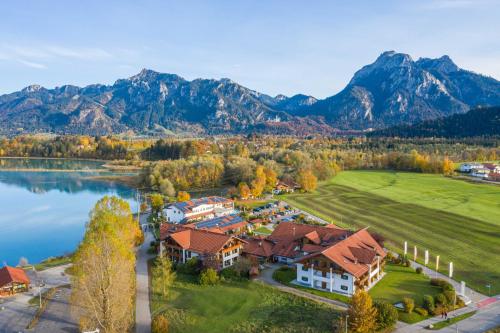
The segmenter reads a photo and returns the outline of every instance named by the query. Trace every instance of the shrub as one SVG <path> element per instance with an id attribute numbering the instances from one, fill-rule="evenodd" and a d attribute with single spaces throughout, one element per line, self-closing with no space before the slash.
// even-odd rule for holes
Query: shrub
<path id="1" fill-rule="evenodd" d="M 231 267 L 229 268 L 223 269 L 220 273 L 220 275 L 221 279 L 230 280 L 239 280 L 240 278 L 240 277 L 239 273 L 232 268 Z"/>
<path id="2" fill-rule="evenodd" d="M 443 305 L 447 305 L 447 300 L 446 296 L 442 293 L 440 293 L 435 296 L 435 304 Z"/>
<path id="3" fill-rule="evenodd" d="M 454 287 L 447 281 L 443 279 L 436 278 L 432 278 L 430 282 L 431 284 L 432 285 L 441 287 L 443 291 L 450 290 L 454 290 Z"/>
<path id="4" fill-rule="evenodd" d="M 152 326 L 151 329 L 152 333 L 167 333 L 168 331 L 168 322 L 167 318 L 163 315 L 159 315 L 155 317 L 154 317 L 152 322 Z"/>
<path id="5" fill-rule="evenodd" d="M 414 300 L 411 298 L 403 298 L 403 303 L 405 312 L 408 313 L 412 313 L 414 309 L 415 305 Z"/>
<path id="6" fill-rule="evenodd" d="M 460 307 L 464 307 L 465 305 L 465 303 L 463 299 L 457 296 L 456 303 L 457 306 Z"/>
<path id="7" fill-rule="evenodd" d="M 214 285 L 218 283 L 219 281 L 219 277 L 214 269 L 210 268 L 209 268 L 205 270 L 200 274 L 199 281 L 201 285 Z"/>
<path id="8" fill-rule="evenodd" d="M 409 267 L 410 267 L 411 263 L 409 259 L 407 257 L 404 262 L 404 266 Z"/>
<path id="9" fill-rule="evenodd" d="M 189 259 L 186 263 L 177 265 L 177 271 L 180 273 L 184 274 L 195 275 L 199 273 L 201 266 L 201 262 L 196 257 L 192 257 L 194 258 Z"/>
<path id="10" fill-rule="evenodd" d="M 395 257 L 392 252 L 387 252 L 386 259 L 386 261 L 391 262 L 393 262 L 395 258 Z"/>
<path id="11" fill-rule="evenodd" d="M 391 304 L 387 302 L 380 301 L 375 303 L 375 307 L 377 308 L 377 325 L 378 329 L 383 329 L 391 327 L 397 322 L 398 318 L 398 312 L 396 308 Z"/>
<path id="12" fill-rule="evenodd" d="M 423 268 L 421 267 L 417 267 L 416 270 L 417 275 L 418 274 L 422 274 L 423 270 Z"/>
<path id="13" fill-rule="evenodd" d="M 422 316 L 428 316 L 428 311 L 425 309 L 419 307 L 414 310 L 417 313 Z"/>
<path id="14" fill-rule="evenodd" d="M 423 298 L 423 308 L 427 310 L 429 313 L 433 313 L 435 309 L 434 299 L 432 296 L 428 295 L 424 295 Z"/>
<path id="15" fill-rule="evenodd" d="M 455 301 L 455 291 L 445 290 L 447 291 L 443 291 L 443 295 L 446 297 L 447 303 L 453 305 Z"/>

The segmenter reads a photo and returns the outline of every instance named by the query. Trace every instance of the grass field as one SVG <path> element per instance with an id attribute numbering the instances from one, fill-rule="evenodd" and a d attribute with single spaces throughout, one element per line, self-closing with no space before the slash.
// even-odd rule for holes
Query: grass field
<path id="1" fill-rule="evenodd" d="M 195 277 L 179 274 L 177 280 L 172 288 L 168 297 L 164 298 L 154 291 L 152 295 L 152 315 L 154 316 L 160 313 L 165 313 L 169 321 L 169 332 L 217 333 L 221 332 L 236 333 L 246 333 L 269 332 L 279 333 L 320 332 L 331 332 L 332 326 L 339 314 L 327 306 L 284 293 L 272 288 L 256 282 L 225 282 L 215 286 L 202 286 L 197 283 Z"/>
<path id="2" fill-rule="evenodd" d="M 346 171 L 329 181 L 321 184 L 314 194 L 293 194 L 282 197 L 289 203 L 324 219 L 345 227 L 358 228 L 369 226 L 371 232 L 377 232 L 385 236 L 392 246 L 401 250 L 403 241 L 408 241 L 410 250 L 417 244 L 421 259 L 425 248 L 429 250 L 432 263 L 436 254 L 440 256 L 440 271 L 446 273 L 448 261 L 454 261 L 454 277 L 458 280 L 464 280 L 469 285 L 480 292 L 487 293 L 486 284 L 492 284 L 492 294 L 500 294 L 500 265 L 498 265 L 498 253 L 500 253 L 500 187 L 486 184 L 474 184 L 437 175 L 396 172 L 370 171 Z"/>
<path id="3" fill-rule="evenodd" d="M 387 264 L 385 268 L 386 275 L 369 291 L 370 295 L 376 300 L 384 300 L 393 304 L 402 301 L 405 296 L 414 299 L 416 307 L 422 307 L 424 294 L 434 296 L 443 291 L 439 286 L 432 286 L 429 278 L 422 274 L 417 274 L 413 268 L 397 265 Z"/>

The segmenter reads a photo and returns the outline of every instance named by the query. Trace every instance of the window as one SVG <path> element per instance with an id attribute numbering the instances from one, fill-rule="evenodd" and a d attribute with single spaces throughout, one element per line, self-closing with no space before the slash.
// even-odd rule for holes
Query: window
<path id="1" fill-rule="evenodd" d="M 308 282 L 308 277 L 303 276 L 302 278 L 301 276 L 301 280 L 305 282 Z"/>
<path id="2" fill-rule="evenodd" d="M 191 258 L 191 251 L 186 251 L 186 256 L 187 258 Z"/>
<path id="3" fill-rule="evenodd" d="M 224 266 L 230 266 L 231 265 L 231 261 L 230 260 L 226 260 L 224 263 Z"/>
<path id="4" fill-rule="evenodd" d="M 350 279 L 349 278 L 348 275 L 344 274 L 342 274 L 341 277 L 341 279 L 346 280 Z"/>
<path id="5" fill-rule="evenodd" d="M 341 290 L 347 291 L 348 290 L 348 286 L 342 285 L 341 284 L 341 288 L 340 286 Z"/>
<path id="6" fill-rule="evenodd" d="M 303 271 L 307 271 L 309 269 L 304 265 L 303 264 L 302 269 Z"/>

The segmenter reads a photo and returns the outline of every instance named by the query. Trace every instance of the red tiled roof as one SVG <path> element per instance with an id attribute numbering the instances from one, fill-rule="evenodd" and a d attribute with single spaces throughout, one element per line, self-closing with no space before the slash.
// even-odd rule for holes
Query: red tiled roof
<path id="1" fill-rule="evenodd" d="M 328 227 L 315 225 L 301 224 L 289 222 L 282 222 L 273 230 L 272 234 L 268 238 L 273 241 L 278 242 L 290 242 L 294 240 L 300 239 L 315 231 L 321 241 L 326 241 L 328 242 L 336 240 L 340 240 L 351 232 L 337 227 Z"/>
<path id="2" fill-rule="evenodd" d="M 242 252 L 252 255 L 262 257 L 271 257 L 273 254 L 273 243 L 265 239 L 257 238 L 251 238 L 246 240 L 246 245 L 245 243 Z"/>
<path id="3" fill-rule="evenodd" d="M 310 232 L 303 236 L 305 237 L 311 241 L 315 244 L 317 245 L 321 243 L 321 240 L 318 233 L 317 234 L 316 230 Z"/>
<path id="4" fill-rule="evenodd" d="M 160 240 L 164 240 L 169 234 L 183 230 L 187 228 L 193 228 L 192 224 L 182 225 L 170 223 L 162 223 L 160 226 Z"/>
<path id="5" fill-rule="evenodd" d="M 304 244 L 301 251 L 309 253 L 313 253 L 324 250 L 325 248 L 324 246 L 311 244 Z"/>
<path id="6" fill-rule="evenodd" d="M 189 229 L 185 229 L 177 232 L 172 233 L 169 237 L 177 243 L 181 248 L 199 253 L 217 253 L 227 242 L 236 237 L 206 230 Z"/>
<path id="7" fill-rule="evenodd" d="M 493 170 L 498 166 L 492 163 L 483 163 L 483 167 L 484 167 L 490 170 Z"/>
<path id="8" fill-rule="evenodd" d="M 13 282 L 29 284 L 30 282 L 29 278 L 28 277 L 23 269 L 6 266 L 0 269 L 0 287 L 1 287 Z"/>
<path id="9" fill-rule="evenodd" d="M 304 257 L 298 260 L 299 263 L 306 259 L 322 255 L 338 265 L 348 272 L 358 278 L 369 270 L 368 264 L 371 264 L 377 255 L 381 256 L 382 258 L 386 256 L 386 253 L 383 249 L 373 238 L 366 229 L 362 229 L 347 238 L 321 251 Z"/>

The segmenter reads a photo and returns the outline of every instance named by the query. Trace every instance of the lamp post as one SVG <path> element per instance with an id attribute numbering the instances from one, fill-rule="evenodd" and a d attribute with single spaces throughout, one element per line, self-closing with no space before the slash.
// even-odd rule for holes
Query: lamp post
<path id="1" fill-rule="evenodd" d="M 491 284 L 489 284 L 485 286 L 487 287 L 485 288 L 488 288 L 488 296 L 491 296 Z"/>
<path id="2" fill-rule="evenodd" d="M 348 320 L 349 316 L 350 315 L 346 314 L 345 329 L 345 333 L 348 333 Z"/>

